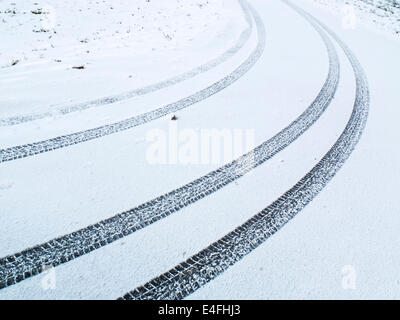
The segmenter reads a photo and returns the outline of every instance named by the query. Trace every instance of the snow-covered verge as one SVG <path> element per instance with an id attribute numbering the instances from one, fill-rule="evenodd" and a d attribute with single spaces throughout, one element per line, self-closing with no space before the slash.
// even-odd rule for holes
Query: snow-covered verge
<path id="1" fill-rule="evenodd" d="M 400 0 L 320 0 L 308 0 L 323 6 L 325 6 L 329 8 L 344 19 L 344 23 L 351 23 L 354 18 L 354 28 L 360 22 L 391 35 L 400 40 Z"/>
<path id="2" fill-rule="evenodd" d="M 213 59 L 234 45 L 243 31 L 248 25 L 238 1 L 222 0 L 209 1 L 205 0 L 120 0 L 42 1 L 24 0 L 18 1 L 0 0 L 0 102 L 2 106 L 0 113 L 2 117 L 30 113 L 40 110 L 48 111 L 49 107 L 70 105 L 121 93 L 161 81 L 188 71 Z"/>
<path id="3" fill-rule="evenodd" d="M 133 47 L 136 51 L 143 52 L 188 46 L 191 41 L 211 37 L 222 30 L 227 19 L 232 18 L 232 11 L 224 0 L 209 1 L 205 0 L 175 0 L 171 1 L 149 0 L 129 0 L 99 1 L 89 0 L 69 1 L 65 0 L 52 2 L 26 0 L 18 1 L 0 0 L 0 21 L 2 44 L 0 55 L 0 66 L 5 67 L 28 61 L 32 62 L 41 59 L 62 61 L 67 55 L 74 56 L 80 56 L 84 64 L 86 54 L 94 54 L 113 48 Z"/>

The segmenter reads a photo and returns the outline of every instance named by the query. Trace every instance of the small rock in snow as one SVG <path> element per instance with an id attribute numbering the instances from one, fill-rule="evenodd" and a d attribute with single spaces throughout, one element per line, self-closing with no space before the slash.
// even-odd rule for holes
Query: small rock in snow
<path id="1" fill-rule="evenodd" d="M 12 188 L 14 183 L 10 181 L 0 181 L 0 190 L 7 190 Z"/>

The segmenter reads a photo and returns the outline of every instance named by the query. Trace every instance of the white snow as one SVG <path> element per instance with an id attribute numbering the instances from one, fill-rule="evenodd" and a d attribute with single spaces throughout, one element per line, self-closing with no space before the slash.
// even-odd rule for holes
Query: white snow
<path id="1" fill-rule="evenodd" d="M 342 17 L 309 0 L 297 0 L 298 4 L 333 29 L 353 50 L 367 73 L 371 92 L 371 110 L 366 130 L 359 145 L 343 168 L 323 192 L 292 221 L 257 249 L 223 274 L 193 294 L 188 299 L 333 299 L 400 298 L 399 249 L 400 212 L 397 203 L 400 178 L 398 139 L 398 102 L 400 98 L 400 46 L 396 35 L 371 32 L 371 25 L 358 24 L 355 29 L 342 29 Z M 214 58 L 233 45 L 246 25 L 240 6 L 234 0 L 149 0 L 58 1 L 53 3 L 26 1 L 0 1 L 0 117 L 49 110 L 55 107 L 127 91 L 184 72 Z M 0 299 L 114 299 L 168 270 L 217 240 L 267 206 L 304 176 L 328 151 L 344 129 L 353 108 L 355 84 L 353 72 L 343 53 L 338 47 L 342 71 L 337 95 L 319 121 L 294 143 L 266 163 L 230 185 L 184 209 L 123 239 L 55 268 L 56 285 L 54 289 L 43 288 L 44 273 L 0 291 Z M 134 207 L 185 184 L 219 167 L 219 165 L 149 165 L 146 159 L 147 133 L 155 128 L 167 131 L 171 123 L 171 115 L 135 128 L 85 143 L 31 157 L 0 164 L 0 258 L 79 229 Z M 326 78 L 328 60 L 324 43 L 309 23 L 280 1 L 251 0 L 267 28 L 267 45 L 263 56 L 243 78 L 221 92 L 176 114 L 178 127 L 182 129 L 255 129 L 257 144 L 267 140 L 298 117 L 317 95 Z M 0 129 L 0 148 L 42 140 L 121 120 L 183 98 L 226 76 L 245 60 L 256 44 L 257 37 L 254 29 L 250 40 L 234 57 L 208 72 L 166 89 L 115 104 Z M 49 32 L 32 32 L 52 23 L 30 12 L 40 8 L 55 13 L 55 23 Z M 343 272 L 349 265 L 356 274 L 356 289 L 343 289 Z M 389 16 L 386 30 L 398 27 L 393 16 Z M 85 64 L 85 70 L 70 69 Z M 369 22 L 370 12 L 362 18 Z"/>
<path id="2" fill-rule="evenodd" d="M 346 0 L 307 0 L 328 9 L 334 14 L 340 16 L 343 24 L 353 28 L 357 27 L 357 25 L 362 24 L 369 27 L 372 32 L 378 31 L 383 34 L 385 34 L 394 39 L 400 40 L 400 2 L 397 0 L 354 0 L 350 1 Z"/>
<path id="3" fill-rule="evenodd" d="M 13 184 L 13 182 L 11 181 L 7 181 L 7 180 L 5 181 L 0 181 L 0 190 L 7 190 L 12 188 Z"/>
<path id="4" fill-rule="evenodd" d="M 52 105 L 67 105 L 127 91 L 177 75 L 215 57 L 230 45 L 246 25 L 242 12 L 237 2 L 226 0 L 211 1 L 203 0 L 184 0 L 163 1 L 159 0 L 71 1 L 67 0 L 51 2 L 27 0 L 17 1 L 4 1 L 0 2 L 0 32 L 2 43 L 0 51 L 0 90 L 1 104 L 0 117 L 43 111 L 47 111 Z M 49 32 L 34 32 L 43 29 L 43 23 Z M 48 19 L 55 21 L 52 26 L 48 28 Z M 72 69 L 84 65 L 84 70 Z M 32 14 L 40 9 L 43 14 Z M 10 66 L 14 61 L 19 61 L 16 65 Z M 21 89 L 25 94 L 21 96 Z"/>

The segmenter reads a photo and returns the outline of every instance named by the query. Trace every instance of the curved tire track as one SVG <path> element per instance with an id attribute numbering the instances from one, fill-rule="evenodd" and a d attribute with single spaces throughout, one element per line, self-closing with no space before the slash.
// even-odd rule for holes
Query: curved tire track
<path id="1" fill-rule="evenodd" d="M 0 259 L 0 289 L 9 286 L 42 272 L 42 267 L 50 265 L 54 267 L 83 255 L 126 236 L 178 211 L 183 208 L 213 193 L 244 175 L 265 162 L 294 141 L 310 127 L 321 115 L 326 109 L 333 98 L 337 88 L 340 74 L 340 67 L 338 57 L 331 41 L 320 29 L 316 29 L 320 34 L 326 46 L 329 58 L 329 70 L 327 78 L 320 92 L 311 105 L 294 121 L 287 127 L 270 139 L 236 160 L 184 186 L 128 211 L 80 230 L 10 256 Z M 250 7 L 257 21 L 261 20 L 255 11 Z"/>
<path id="2" fill-rule="evenodd" d="M 38 142 L 11 147 L 4 149 L 0 149 L 0 163 L 20 159 L 63 148 L 127 130 L 160 118 L 166 115 L 186 108 L 196 103 L 206 99 L 228 87 L 239 79 L 251 69 L 262 55 L 265 47 L 265 30 L 262 21 L 257 17 L 253 15 L 257 28 L 258 42 L 256 47 L 247 59 L 236 69 L 231 73 L 208 87 L 204 89 L 178 101 L 134 117 L 129 118 L 118 122 L 83 131 L 61 136 Z"/>
<path id="3" fill-rule="evenodd" d="M 318 23 L 331 35 L 342 48 L 352 65 L 356 78 L 356 97 L 353 112 L 345 129 L 335 144 L 317 165 L 292 188 L 277 200 L 245 223 L 219 240 L 181 264 L 133 291 L 119 299 L 181 299 L 189 295 L 215 278 L 255 249 L 286 224 L 309 203 L 311 202 L 336 174 L 353 151 L 361 136 L 368 117 L 369 101 L 369 92 L 367 80 L 363 70 L 357 59 L 346 45 L 330 30 L 304 11 L 288 3 L 294 9 L 313 24 Z"/>
<path id="4" fill-rule="evenodd" d="M 253 27 L 251 15 L 246 5 L 244 0 L 238 0 L 244 14 L 248 26 L 241 34 L 236 44 L 227 50 L 220 56 L 208 62 L 189 71 L 166 80 L 127 92 L 120 94 L 69 106 L 55 109 L 57 110 L 47 112 L 21 115 L 0 119 L 0 127 L 15 125 L 36 120 L 42 119 L 56 115 L 65 115 L 74 112 L 115 103 L 121 101 L 150 93 L 172 86 L 206 72 L 212 69 L 233 57 L 246 43 L 249 40 Z"/>

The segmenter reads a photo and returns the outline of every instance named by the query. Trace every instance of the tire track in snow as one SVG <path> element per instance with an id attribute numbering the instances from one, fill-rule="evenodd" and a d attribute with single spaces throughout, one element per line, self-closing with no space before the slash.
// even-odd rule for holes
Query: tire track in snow
<path id="1" fill-rule="evenodd" d="M 261 20 L 253 15 L 257 29 L 258 42 L 256 47 L 245 61 L 237 68 L 233 72 L 206 88 L 178 101 L 145 113 L 114 123 L 87 130 L 61 136 L 38 142 L 0 149 L 0 163 L 20 159 L 63 148 L 95 139 L 130 129 L 160 118 L 168 114 L 184 109 L 210 97 L 226 88 L 238 80 L 252 68 L 262 55 L 265 47 L 265 31 Z"/>
<path id="2" fill-rule="evenodd" d="M 244 257 L 253 251 L 287 223 L 318 195 L 339 170 L 352 153 L 361 136 L 368 117 L 369 101 L 369 90 L 367 80 L 363 70 L 357 59 L 350 50 L 334 33 L 303 10 L 288 3 L 294 9 L 314 25 L 319 24 L 331 35 L 342 48 L 352 65 L 356 79 L 356 97 L 353 112 L 345 129 L 334 145 L 317 165 L 293 187 L 269 206 L 230 233 L 208 247 L 162 275 L 120 298 L 129 300 L 134 299 L 181 299 L 189 295 L 215 278 Z"/>
<path id="3" fill-rule="evenodd" d="M 248 26 L 241 34 L 236 44 L 227 50 L 220 56 L 208 62 L 189 71 L 166 80 L 127 92 L 120 94 L 106 97 L 82 103 L 64 107 L 51 111 L 40 113 L 29 114 L 13 116 L 6 118 L 0 119 L 0 127 L 9 126 L 60 115 L 65 115 L 73 112 L 85 110 L 91 108 L 102 106 L 114 103 L 150 93 L 172 86 L 206 72 L 214 68 L 233 57 L 246 43 L 249 39 L 252 32 L 253 26 L 251 15 L 244 0 L 238 0 L 241 7 Z"/>
<path id="4" fill-rule="evenodd" d="M 333 98 L 339 81 L 340 71 L 339 60 L 332 42 L 321 30 L 317 29 L 326 45 L 329 59 L 329 70 L 327 78 L 320 92 L 311 105 L 294 121 L 287 127 L 270 139 L 236 160 L 186 185 L 130 210 L 88 227 L 4 258 L 0 259 L 0 289 L 9 286 L 42 272 L 43 266 L 57 266 L 111 243 L 168 216 L 213 193 L 244 175 L 265 162 L 294 141 L 314 123 L 325 110 Z M 262 23 L 256 12 L 250 7 L 256 20 L 262 27 Z"/>

